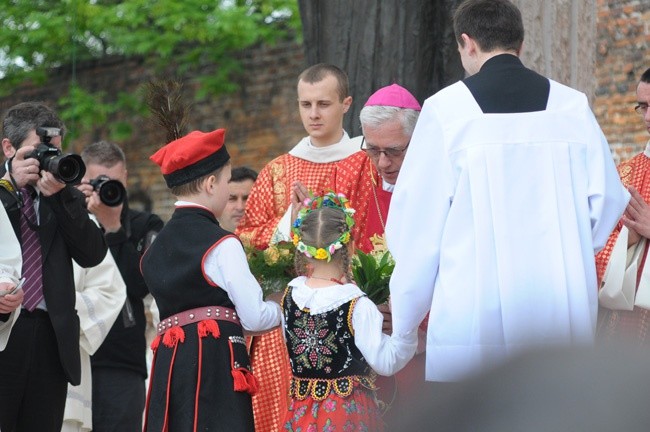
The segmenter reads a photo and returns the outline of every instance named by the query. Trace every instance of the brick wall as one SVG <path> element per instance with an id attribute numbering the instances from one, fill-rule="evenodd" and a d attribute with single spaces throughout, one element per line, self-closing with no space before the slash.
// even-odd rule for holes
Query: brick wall
<path id="1" fill-rule="evenodd" d="M 636 103 L 635 89 L 641 73 L 650 67 L 650 1 L 646 0 L 619 1 L 613 0 L 597 0 L 598 7 L 597 26 L 596 67 L 596 87 L 593 107 L 598 120 L 618 161 L 625 160 L 643 150 L 650 137 L 647 132 L 640 117 L 632 110 Z"/>

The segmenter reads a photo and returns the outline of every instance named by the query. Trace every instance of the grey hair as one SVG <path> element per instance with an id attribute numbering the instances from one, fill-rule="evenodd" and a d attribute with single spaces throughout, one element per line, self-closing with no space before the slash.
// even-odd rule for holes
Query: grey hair
<path id="1" fill-rule="evenodd" d="M 26 139 L 31 130 L 35 130 L 39 127 L 54 127 L 60 129 L 60 134 L 63 138 L 65 131 L 65 125 L 53 109 L 41 102 L 24 102 L 13 106 L 6 112 L 2 125 L 4 138 L 8 139 L 14 148 L 18 149 Z"/>
<path id="2" fill-rule="evenodd" d="M 384 106 L 365 106 L 360 113 L 360 120 L 362 129 L 369 128 L 375 128 L 379 127 L 387 122 L 395 120 L 400 121 L 405 136 L 411 137 L 418 119 L 420 112 L 412 109 Z"/>

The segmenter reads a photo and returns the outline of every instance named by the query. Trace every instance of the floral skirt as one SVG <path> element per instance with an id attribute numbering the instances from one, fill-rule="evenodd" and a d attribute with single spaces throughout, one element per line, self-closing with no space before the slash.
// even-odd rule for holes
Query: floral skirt
<path id="1" fill-rule="evenodd" d="M 322 401 L 316 401 L 310 397 L 303 400 L 292 400 L 285 418 L 283 430 L 294 432 L 366 432 L 384 432 L 384 424 L 381 418 L 381 413 L 377 405 L 373 392 L 361 386 L 355 386 L 351 395 L 345 398 L 332 393 Z"/>

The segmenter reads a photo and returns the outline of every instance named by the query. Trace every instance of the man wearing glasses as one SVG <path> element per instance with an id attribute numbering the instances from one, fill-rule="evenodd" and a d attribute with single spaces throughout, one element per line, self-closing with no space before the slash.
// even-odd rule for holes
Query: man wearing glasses
<path id="1" fill-rule="evenodd" d="M 650 347 L 650 266 L 647 257 L 650 234 L 650 208 L 647 203 L 650 199 L 650 182 L 647 177 L 650 172 L 650 140 L 644 151 L 628 161 L 620 164 L 618 169 L 622 182 L 627 186 L 631 196 L 631 200 L 621 220 L 610 237 L 606 246 L 597 256 L 598 279 L 602 280 L 599 296 L 600 304 L 599 326 L 597 336 L 600 341 L 610 342 L 626 340 L 636 345 Z M 650 134 L 650 112 L 648 108 L 650 101 L 650 67 L 642 75 L 636 91 L 637 101 L 634 109 L 641 117 L 646 129 Z"/>
<path id="2" fill-rule="evenodd" d="M 352 232 L 356 247 L 366 253 L 376 248 L 385 248 L 384 230 L 391 198 L 421 107 L 413 95 L 404 88 L 395 83 L 380 89 L 370 96 L 360 113 L 360 118 L 363 135 L 360 151 L 338 163 L 335 174 L 334 190 L 344 194 L 349 198 L 351 205 L 355 210 L 355 226 Z"/>

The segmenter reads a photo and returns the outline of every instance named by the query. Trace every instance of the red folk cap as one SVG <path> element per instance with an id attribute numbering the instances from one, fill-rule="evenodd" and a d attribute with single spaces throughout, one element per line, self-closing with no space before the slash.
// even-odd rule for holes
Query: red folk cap
<path id="1" fill-rule="evenodd" d="M 165 145 L 149 158 L 161 167 L 161 171 L 169 188 L 182 185 L 213 172 L 226 164 L 230 158 L 224 142 L 225 134 L 225 129 L 219 129 L 206 133 L 199 131 L 194 131 Z"/>

